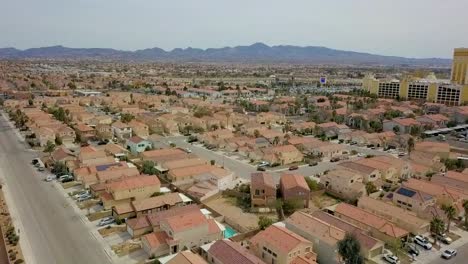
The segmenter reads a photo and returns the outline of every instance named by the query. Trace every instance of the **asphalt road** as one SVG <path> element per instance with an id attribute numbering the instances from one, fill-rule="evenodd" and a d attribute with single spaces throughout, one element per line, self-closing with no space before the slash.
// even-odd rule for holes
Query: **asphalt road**
<path id="1" fill-rule="evenodd" d="M 446 259 L 439 258 L 429 263 L 432 264 L 461 264 L 468 263 L 468 244 L 466 244 L 461 247 L 457 249 L 457 256 L 449 260 L 444 260 Z"/>
<path id="2" fill-rule="evenodd" d="M 36 157 L 36 153 L 30 150 L 25 149 L 24 145 L 18 138 L 2 115 L 0 115 L 0 175 L 2 182 L 6 187 L 8 205 L 19 230 L 20 242 L 25 255 L 26 263 L 43 264 L 69 264 L 79 263 L 100 264 L 111 263 L 103 248 L 92 235 L 79 216 L 67 202 L 59 191 L 50 183 L 43 182 L 44 176 L 36 171 L 30 164 L 31 160 Z"/>

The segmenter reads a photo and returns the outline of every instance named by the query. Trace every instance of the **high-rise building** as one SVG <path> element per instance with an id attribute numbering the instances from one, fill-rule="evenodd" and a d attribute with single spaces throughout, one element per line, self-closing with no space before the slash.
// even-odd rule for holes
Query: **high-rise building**
<path id="1" fill-rule="evenodd" d="M 366 76 L 363 80 L 363 88 L 379 97 L 388 98 L 396 98 L 412 100 L 421 100 L 429 102 L 441 103 L 452 106 L 464 104 L 468 103 L 468 48 L 458 48 L 454 50 L 454 56 L 452 70 L 452 76 L 451 80 L 438 80 L 434 74 L 430 74 L 425 78 L 406 77 L 400 80 L 394 79 L 376 79 L 373 75 Z"/>
<path id="2" fill-rule="evenodd" d="M 468 84 L 468 48 L 456 48 L 455 50 L 454 48 L 454 53 L 452 67 L 451 81 L 456 84 L 459 84 L 463 85 Z"/>

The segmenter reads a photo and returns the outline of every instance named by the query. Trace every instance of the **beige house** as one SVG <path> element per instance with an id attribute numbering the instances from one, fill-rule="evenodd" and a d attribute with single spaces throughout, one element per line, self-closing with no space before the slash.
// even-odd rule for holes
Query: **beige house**
<path id="1" fill-rule="evenodd" d="M 128 124 L 132 130 L 133 134 L 142 138 L 147 139 L 149 135 L 149 126 L 141 122 L 134 120 L 133 120 L 128 123 Z"/>
<path id="2" fill-rule="evenodd" d="M 298 149 L 292 145 L 285 145 L 281 146 L 276 146 L 262 149 L 263 155 L 263 159 L 271 164 L 278 163 L 282 165 L 285 165 L 303 161 L 304 158 L 302 153 Z"/>
<path id="3" fill-rule="evenodd" d="M 213 241 L 218 240 L 223 238 L 223 228 L 213 219 L 208 219 L 199 211 L 186 212 L 187 213 L 174 216 L 170 216 L 160 221 L 160 231 L 151 233 L 143 236 L 141 240 L 144 251 L 151 257 L 156 257 L 168 254 L 173 254 L 194 248 Z"/>
<path id="4" fill-rule="evenodd" d="M 273 179 L 271 175 L 267 173 L 263 173 L 259 172 L 260 173 L 251 173 L 251 188 L 250 186 L 251 193 L 251 207 L 268 207 L 273 206 L 276 200 L 276 186 Z"/>
<path id="5" fill-rule="evenodd" d="M 390 203 L 383 202 L 382 200 L 378 200 L 368 197 L 361 197 L 358 202 L 358 207 L 375 214 L 388 219 L 394 223 L 398 226 L 405 229 L 409 231 L 413 234 L 424 234 L 429 231 L 430 226 L 428 221 L 417 217 L 415 213 L 401 208 Z"/>
<path id="6" fill-rule="evenodd" d="M 102 202 L 105 209 L 109 209 L 113 206 L 121 204 L 127 204 L 134 200 L 138 200 L 150 197 L 154 192 L 159 192 L 160 188 L 160 182 L 158 178 L 154 176 L 133 176 L 135 177 L 124 178 L 106 184 L 105 189 L 105 193 L 102 194 L 101 197 Z"/>
<path id="7" fill-rule="evenodd" d="M 343 199 L 350 200 L 354 200 L 366 194 L 365 186 L 363 183 L 363 176 L 360 174 L 348 169 L 339 169 L 339 168 L 330 171 L 322 176 L 321 177 L 320 184 L 329 192 Z"/>
<path id="8" fill-rule="evenodd" d="M 257 257 L 261 258 L 266 263 L 285 264 L 302 263 L 315 264 L 317 256 L 314 252 L 312 242 L 293 232 L 279 225 L 272 225 L 260 232 L 250 239 L 250 247 Z"/>

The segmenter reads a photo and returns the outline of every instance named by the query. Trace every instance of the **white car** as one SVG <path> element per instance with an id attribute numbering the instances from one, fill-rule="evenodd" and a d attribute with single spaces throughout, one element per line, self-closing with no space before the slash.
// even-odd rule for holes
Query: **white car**
<path id="1" fill-rule="evenodd" d="M 400 263 L 399 258 L 392 254 L 385 254 L 383 258 L 383 259 L 389 263 L 394 264 L 398 264 Z"/>
<path id="2" fill-rule="evenodd" d="M 50 182 L 54 180 L 55 177 L 50 175 L 46 177 L 45 180 L 46 182 Z"/>
<path id="3" fill-rule="evenodd" d="M 443 251 L 441 257 L 445 259 L 451 259 L 451 258 L 456 256 L 457 255 L 457 251 L 453 249 L 447 249 Z"/>
<path id="4" fill-rule="evenodd" d="M 83 191 L 79 193 L 74 195 L 73 198 L 75 199 L 79 199 L 80 197 L 85 195 L 89 195 L 89 192 L 87 191 Z"/>
<path id="5" fill-rule="evenodd" d="M 86 194 L 81 196 L 76 200 L 79 202 L 81 202 L 91 199 L 92 197 L 90 194 Z"/>
<path id="6" fill-rule="evenodd" d="M 115 219 L 113 217 L 109 216 L 110 217 L 106 217 L 100 220 L 98 224 L 98 226 L 105 226 L 111 224 L 115 222 Z"/>
<path id="7" fill-rule="evenodd" d="M 432 244 L 428 241 L 428 239 L 422 236 L 418 235 L 414 237 L 414 242 L 422 247 L 427 250 L 430 250 L 432 248 Z"/>
<path id="8" fill-rule="evenodd" d="M 361 157 L 366 157 L 366 154 L 364 153 L 358 153 L 358 155 L 356 156 Z"/>

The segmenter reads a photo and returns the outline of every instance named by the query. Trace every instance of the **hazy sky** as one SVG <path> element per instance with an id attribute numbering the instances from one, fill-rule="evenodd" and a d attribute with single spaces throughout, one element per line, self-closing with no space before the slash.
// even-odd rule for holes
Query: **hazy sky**
<path id="1" fill-rule="evenodd" d="M 199 48 L 249 45 L 255 42 L 263 42 L 269 45 L 285 44 L 305 46 L 324 46 L 332 48 L 411 57 L 451 57 L 453 47 L 468 47 L 468 20 L 467 16 L 468 0 L 229 0 L 39 0 L 0 0 L 0 47 L 16 47 L 21 49 L 54 45 L 62 45 L 70 47 L 105 47 L 128 50 L 142 49 L 156 46 L 168 50 L 178 47 L 195 47 Z"/>

